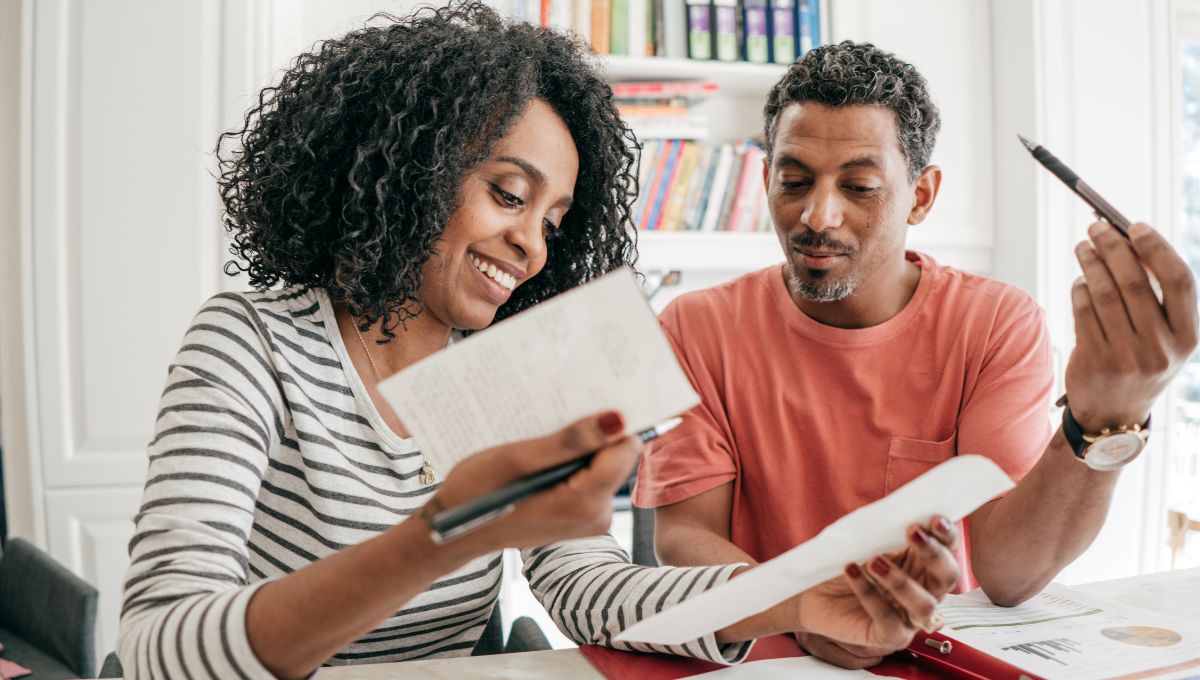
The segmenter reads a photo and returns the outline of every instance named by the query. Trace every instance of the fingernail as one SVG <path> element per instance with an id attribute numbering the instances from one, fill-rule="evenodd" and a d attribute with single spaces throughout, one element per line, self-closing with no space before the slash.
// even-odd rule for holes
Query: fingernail
<path id="1" fill-rule="evenodd" d="M 851 578 L 856 579 L 862 576 L 861 572 L 857 564 L 851 563 L 845 567 L 845 573 Z"/>
<path id="2" fill-rule="evenodd" d="M 1092 223 L 1088 228 L 1089 235 L 1096 236 L 1103 232 L 1111 227 L 1108 222 L 1100 220 Z"/>
<path id="3" fill-rule="evenodd" d="M 1082 260 L 1088 260 L 1094 256 L 1094 252 L 1091 245 L 1085 242 L 1079 244 L 1076 248 L 1077 257 Z"/>
<path id="4" fill-rule="evenodd" d="M 1130 226 L 1129 231 L 1130 237 L 1141 237 L 1150 233 L 1151 229 L 1147 224 L 1139 222 Z"/>
<path id="5" fill-rule="evenodd" d="M 913 542 L 920 546 L 925 546 L 929 542 L 924 533 L 921 529 L 917 528 L 918 529 L 914 529 L 910 536 Z"/>
<path id="6" fill-rule="evenodd" d="M 952 528 L 946 518 L 939 516 L 936 521 L 937 529 L 944 535 L 948 535 L 952 532 Z"/>
<path id="7" fill-rule="evenodd" d="M 600 416 L 597 422 L 601 430 L 608 435 L 613 435 L 621 432 L 624 428 L 623 419 L 619 413 L 615 412 L 609 412 Z"/>
<path id="8" fill-rule="evenodd" d="M 889 564 L 881 557 L 876 557 L 870 564 L 871 570 L 880 576 L 887 576 L 891 568 Z"/>

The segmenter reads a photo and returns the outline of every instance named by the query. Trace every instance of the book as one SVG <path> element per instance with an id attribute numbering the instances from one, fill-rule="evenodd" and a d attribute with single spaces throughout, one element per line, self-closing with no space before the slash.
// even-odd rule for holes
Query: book
<path id="1" fill-rule="evenodd" d="M 598 54 L 610 54 L 610 26 L 611 0 L 591 0 L 591 17 L 590 44 L 592 51 Z"/>
<path id="2" fill-rule="evenodd" d="M 723 181 L 727 181 L 729 170 L 728 166 L 732 152 L 732 145 L 727 143 L 714 150 L 710 166 L 694 217 L 691 222 L 691 228 L 700 231 L 711 231 L 712 227 L 705 228 L 710 206 L 714 203 L 713 196 L 720 196 L 723 191 Z M 723 172 L 726 180 L 720 180 Z"/>
<path id="3" fill-rule="evenodd" d="M 715 35 L 714 29 L 713 6 L 709 0 L 687 0 L 686 8 L 687 12 L 687 42 L 688 57 L 695 60 L 711 60 L 714 56 Z"/>
<path id="4" fill-rule="evenodd" d="M 656 153 L 651 172 L 651 179 L 646 187 L 645 196 L 645 204 L 641 211 L 638 226 L 642 230 L 648 230 L 650 225 L 655 202 L 665 181 L 666 169 L 667 162 L 675 146 L 678 142 L 674 140 L 665 140 Z"/>
<path id="5" fill-rule="evenodd" d="M 610 9 L 609 22 L 609 53 L 616 55 L 629 55 L 629 18 L 630 0 L 609 0 Z"/>
<path id="6" fill-rule="evenodd" d="M 590 45 L 592 21 L 591 18 L 591 0 L 573 0 L 571 26 L 571 30 L 581 38 L 586 43 Z"/>
<path id="7" fill-rule="evenodd" d="M 757 145 L 748 144 L 742 159 L 742 163 L 732 209 L 726 225 L 726 230 L 738 232 L 752 231 L 756 225 L 754 219 L 759 203 L 758 198 L 763 192 L 761 177 L 761 167 L 764 153 Z"/>
<path id="8" fill-rule="evenodd" d="M 749 63 L 770 63 L 769 8 L 769 0 L 742 0 L 742 9 L 744 42 L 743 59 Z"/>
<path id="9" fill-rule="evenodd" d="M 740 53 L 738 25 L 739 21 L 738 0 L 713 0 L 714 23 L 715 29 L 715 58 L 720 61 L 731 62 L 738 61 Z"/>
<path id="10" fill-rule="evenodd" d="M 724 144 L 721 149 L 720 164 L 708 198 L 703 220 L 701 224 L 701 231 L 714 231 L 721 230 L 730 192 L 730 187 L 736 184 L 735 169 L 740 170 L 739 158 L 740 148 L 730 144 Z"/>
<path id="11" fill-rule="evenodd" d="M 650 28 L 647 19 L 647 9 L 651 4 L 646 0 L 624 0 L 628 3 L 627 16 L 627 30 L 628 50 L 626 54 L 638 57 L 646 56 L 646 46 L 649 40 L 648 33 Z"/>
<path id="12" fill-rule="evenodd" d="M 719 148 L 709 145 L 702 145 L 700 157 L 693 172 L 692 180 L 689 186 L 686 200 L 682 215 L 680 219 L 679 229 L 693 231 L 698 229 L 697 216 L 712 177 L 712 170 Z"/>
<path id="13" fill-rule="evenodd" d="M 663 176 L 653 200 L 651 211 L 647 224 L 647 230 L 655 230 L 659 229 L 664 213 L 667 195 L 676 178 L 678 165 L 685 143 L 680 140 L 672 140 L 663 171 Z"/>
<path id="14" fill-rule="evenodd" d="M 797 58 L 796 25 L 796 0 L 769 0 L 770 8 L 771 62 L 778 64 L 790 64 Z"/>
<path id="15" fill-rule="evenodd" d="M 819 0 L 797 0 L 797 34 L 799 38 L 799 52 L 797 56 L 802 56 L 819 44 L 821 39 L 820 30 Z"/>
<path id="16" fill-rule="evenodd" d="M 661 0 L 661 11 L 655 15 L 660 28 L 656 30 L 655 55 L 675 59 L 689 58 L 689 29 L 690 21 L 689 10 L 690 6 L 683 0 Z"/>
<path id="17" fill-rule="evenodd" d="M 680 229 L 684 209 L 690 187 L 694 179 L 695 170 L 702 152 L 701 145 L 690 141 L 685 143 L 675 173 L 675 179 L 668 188 L 666 199 L 666 205 L 659 229 L 666 231 L 676 231 Z"/>
<path id="18" fill-rule="evenodd" d="M 648 100 L 653 101 L 679 99 L 690 101 L 697 101 L 716 93 L 719 87 L 716 83 L 705 81 L 632 81 L 611 83 L 614 98 L 625 101 Z"/>
<path id="19" fill-rule="evenodd" d="M 643 223 L 641 218 L 647 202 L 647 197 L 653 178 L 653 170 L 661 148 L 664 143 L 660 140 L 651 140 L 643 145 L 639 159 L 638 180 L 638 194 L 633 206 L 630 218 L 635 229 Z"/>

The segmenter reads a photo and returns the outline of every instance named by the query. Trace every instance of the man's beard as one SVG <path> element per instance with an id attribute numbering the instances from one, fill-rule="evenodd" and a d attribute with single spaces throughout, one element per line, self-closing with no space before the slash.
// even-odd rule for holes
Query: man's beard
<path id="1" fill-rule="evenodd" d="M 795 265 L 789 259 L 789 283 L 794 293 L 806 300 L 818 303 L 828 303 L 840 301 L 851 295 L 859 282 L 852 273 L 840 280 L 830 281 L 822 281 L 830 273 L 825 270 L 808 270 L 809 275 L 807 279 L 801 277 Z M 852 259 L 857 253 L 857 249 L 830 238 L 825 234 L 806 230 L 789 239 L 793 248 L 812 248 L 842 252 Z"/>
<path id="2" fill-rule="evenodd" d="M 822 281 L 818 279 L 803 279 L 798 275 L 794 266 L 789 263 L 789 282 L 793 292 L 808 301 L 819 303 L 829 303 L 843 300 L 854 292 L 857 282 L 853 277 L 835 281 Z M 812 273 L 819 275 L 824 275 L 828 272 L 818 270 Z"/>

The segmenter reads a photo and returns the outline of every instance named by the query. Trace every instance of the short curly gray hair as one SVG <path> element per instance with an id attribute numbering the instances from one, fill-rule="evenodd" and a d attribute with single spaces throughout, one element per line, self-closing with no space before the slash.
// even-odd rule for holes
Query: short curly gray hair
<path id="1" fill-rule="evenodd" d="M 910 181 L 915 180 L 928 165 L 940 126 L 940 116 L 927 88 L 927 81 L 913 66 L 871 44 L 845 41 L 835 45 L 825 45 L 812 49 L 790 66 L 785 75 L 770 91 L 763 113 L 767 156 L 771 156 L 778 114 L 791 103 L 814 102 L 831 107 L 854 105 L 874 105 L 890 109 L 895 114 L 901 151 L 908 163 Z"/>

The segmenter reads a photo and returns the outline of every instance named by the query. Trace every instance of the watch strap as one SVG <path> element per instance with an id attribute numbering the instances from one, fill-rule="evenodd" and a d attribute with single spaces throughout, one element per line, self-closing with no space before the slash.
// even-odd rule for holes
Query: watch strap
<path id="1" fill-rule="evenodd" d="M 1062 427 L 1065 439 L 1076 457 L 1083 461 L 1087 448 L 1098 435 L 1086 435 L 1073 416 L 1065 395 L 1058 401 L 1063 407 L 1063 418 Z M 1152 418 L 1148 416 L 1146 422 L 1140 426 L 1141 431 L 1149 430 Z"/>

